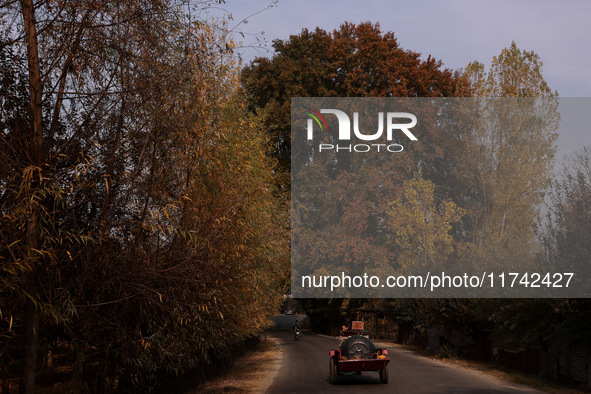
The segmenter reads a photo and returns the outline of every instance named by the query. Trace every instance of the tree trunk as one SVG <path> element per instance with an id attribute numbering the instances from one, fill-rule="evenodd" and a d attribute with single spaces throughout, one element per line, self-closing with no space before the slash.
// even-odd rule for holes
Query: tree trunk
<path id="1" fill-rule="evenodd" d="M 35 379 L 37 364 L 38 343 L 39 323 L 39 311 L 35 302 L 30 299 L 26 299 L 25 330 L 25 335 L 26 345 L 25 360 L 22 379 L 23 381 L 25 394 L 31 394 L 35 392 Z M 37 299 L 36 270 L 32 269 L 25 277 L 25 291 L 32 297 Z"/>
<path id="2" fill-rule="evenodd" d="M 29 210 L 29 215 L 26 233 L 27 256 L 31 267 L 24 277 L 24 288 L 29 296 L 26 300 L 25 333 L 26 349 L 22 380 L 23 384 L 22 391 L 27 394 L 32 394 L 35 390 L 35 379 L 37 359 L 40 312 L 38 306 L 37 272 L 38 258 L 37 252 L 41 247 L 40 215 L 37 203 L 32 200 Z M 38 47 L 35 14 L 32 0 L 21 0 L 22 13 L 24 23 L 28 62 L 30 101 L 32 121 L 32 131 L 27 154 L 31 165 L 37 167 L 37 171 L 41 171 L 43 160 L 43 130 L 42 107 L 42 87 L 39 63 Z M 35 188 L 40 187 L 40 174 L 35 174 L 31 180 L 31 193 L 35 193 Z"/>

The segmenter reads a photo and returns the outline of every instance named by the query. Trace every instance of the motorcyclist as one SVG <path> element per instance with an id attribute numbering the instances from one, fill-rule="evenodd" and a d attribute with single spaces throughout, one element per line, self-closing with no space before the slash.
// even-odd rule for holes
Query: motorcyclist
<path id="1" fill-rule="evenodd" d="M 293 326 L 292 330 L 294 338 L 294 340 L 299 340 L 301 333 L 300 327 L 298 321 L 296 320 Z"/>

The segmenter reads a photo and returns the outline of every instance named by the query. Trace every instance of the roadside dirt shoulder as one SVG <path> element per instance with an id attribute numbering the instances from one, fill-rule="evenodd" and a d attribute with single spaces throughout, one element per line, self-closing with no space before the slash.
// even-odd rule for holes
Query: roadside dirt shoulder
<path id="1" fill-rule="evenodd" d="M 206 383 L 198 390 L 193 393 L 217 394 L 222 393 L 265 393 L 271 385 L 281 366 L 282 358 L 282 354 L 279 350 L 279 340 L 268 333 L 266 340 L 257 346 L 255 350 L 239 358 L 234 365 L 226 375 Z"/>
<path id="2" fill-rule="evenodd" d="M 451 358 L 443 358 L 436 355 L 430 354 L 427 351 L 410 346 L 406 346 L 386 341 L 377 341 L 375 345 L 396 349 L 396 348 L 414 353 L 419 357 L 430 359 L 434 362 L 441 363 L 458 368 L 464 369 L 476 374 L 486 375 L 491 377 L 545 392 L 555 394 L 578 394 L 586 391 L 562 385 L 557 382 L 532 374 L 528 374 L 500 367 L 494 364 Z"/>

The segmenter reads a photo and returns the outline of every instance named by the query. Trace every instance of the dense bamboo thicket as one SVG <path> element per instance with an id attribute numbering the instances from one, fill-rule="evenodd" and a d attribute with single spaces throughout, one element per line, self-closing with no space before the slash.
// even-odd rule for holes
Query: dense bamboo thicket
<path id="1" fill-rule="evenodd" d="M 195 18 L 207 3 L 149 0 L 122 2 L 3 2 L 1 11 L 0 70 L 0 282 L 0 382 L 15 387 L 15 375 L 21 374 L 20 385 L 25 392 L 32 392 L 37 372 L 46 377 L 66 365 L 73 392 L 174 390 L 174 382 L 185 375 L 198 382 L 207 372 L 229 363 L 232 347 L 267 328 L 279 302 L 288 259 L 286 206 L 274 189 L 273 164 L 266 154 L 268 141 L 257 116 L 247 113 L 237 85 L 238 68 L 224 22 Z"/>

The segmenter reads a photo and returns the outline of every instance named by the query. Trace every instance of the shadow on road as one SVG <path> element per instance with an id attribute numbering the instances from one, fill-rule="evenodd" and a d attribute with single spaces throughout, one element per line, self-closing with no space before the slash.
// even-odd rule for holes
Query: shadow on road
<path id="1" fill-rule="evenodd" d="M 310 328 L 310 325 L 308 316 L 304 314 L 296 314 L 292 315 L 279 315 L 275 316 L 274 321 L 275 325 L 275 329 L 280 330 L 291 330 L 296 320 L 297 320 L 300 326 L 305 329 Z"/>

